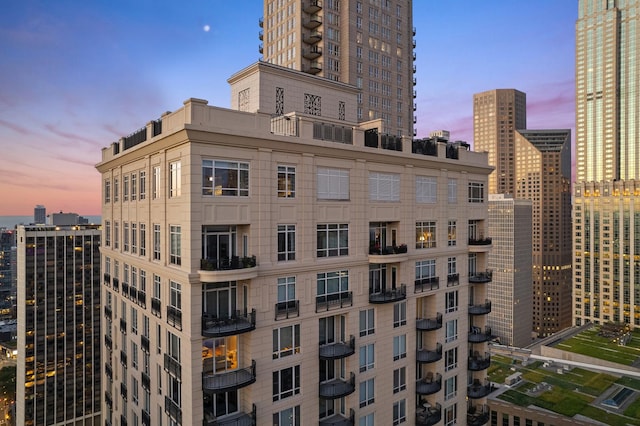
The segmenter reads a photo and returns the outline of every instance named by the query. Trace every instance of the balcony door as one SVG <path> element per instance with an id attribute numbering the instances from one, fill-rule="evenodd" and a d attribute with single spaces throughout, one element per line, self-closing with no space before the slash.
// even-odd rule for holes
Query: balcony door
<path id="1" fill-rule="evenodd" d="M 237 235 L 235 226 L 203 226 L 203 237 L 202 258 L 218 261 L 229 261 L 230 258 L 236 254 L 236 239 Z"/>
<path id="2" fill-rule="evenodd" d="M 226 318 L 230 318 L 235 315 L 235 312 L 237 308 L 237 288 L 235 282 L 226 282 L 224 283 L 209 283 L 203 285 L 203 313 L 213 317 L 221 319 Z"/>

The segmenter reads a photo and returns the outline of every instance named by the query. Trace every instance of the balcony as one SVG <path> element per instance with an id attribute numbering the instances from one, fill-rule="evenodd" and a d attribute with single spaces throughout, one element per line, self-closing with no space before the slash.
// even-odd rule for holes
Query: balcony
<path id="1" fill-rule="evenodd" d="M 369 297 L 369 302 L 376 304 L 391 303 L 402 300 L 406 299 L 406 287 L 403 283 L 399 288 L 386 289 L 382 289 L 379 291 L 374 292 L 370 292 Z"/>
<path id="2" fill-rule="evenodd" d="M 165 395 L 165 413 L 169 415 L 173 420 L 179 424 L 182 424 L 182 413 L 181 409 L 172 399 Z"/>
<path id="3" fill-rule="evenodd" d="M 120 419 L 120 426 L 128 426 L 127 417 L 123 414 L 121 414 Z"/>
<path id="4" fill-rule="evenodd" d="M 251 366 L 247 367 L 214 374 L 207 372 L 203 372 L 203 390 L 212 393 L 222 393 L 239 389 L 248 386 L 256 381 L 256 363 L 254 359 Z"/>
<path id="5" fill-rule="evenodd" d="M 354 409 L 350 409 L 349 417 L 346 417 L 338 413 L 326 418 L 319 420 L 319 426 L 355 426 L 355 413 Z"/>
<path id="6" fill-rule="evenodd" d="M 473 371 L 481 371 L 487 369 L 490 365 L 491 361 L 490 354 L 486 352 L 484 356 L 482 356 L 476 351 L 473 355 L 468 358 L 468 370 Z"/>
<path id="7" fill-rule="evenodd" d="M 330 294 L 316 297 L 316 312 L 326 311 L 348 307 L 352 306 L 353 303 L 352 292 L 343 292 Z"/>
<path id="8" fill-rule="evenodd" d="M 141 383 L 143 388 L 147 390 L 150 390 L 150 376 L 147 374 L 143 372 L 141 374 Z"/>
<path id="9" fill-rule="evenodd" d="M 118 292 L 119 290 L 119 279 L 114 277 L 112 282 L 112 286 L 115 291 Z"/>
<path id="10" fill-rule="evenodd" d="M 433 373 L 429 372 L 425 378 L 416 381 L 416 393 L 422 395 L 429 395 L 438 392 L 441 388 L 442 376 L 438 373 L 433 377 Z"/>
<path id="11" fill-rule="evenodd" d="M 181 310 L 173 306 L 167 306 L 166 310 L 167 314 L 167 323 L 172 326 L 180 330 L 182 329 L 182 314 Z"/>
<path id="12" fill-rule="evenodd" d="M 125 366 L 126 368 L 128 359 L 127 357 L 127 353 L 122 350 L 120 350 L 120 360 L 121 364 Z"/>
<path id="13" fill-rule="evenodd" d="M 142 412 L 142 418 L 141 416 L 142 424 L 144 426 L 150 426 L 151 424 L 150 413 L 143 409 Z"/>
<path id="14" fill-rule="evenodd" d="M 132 301 L 137 302 L 138 292 L 136 287 L 130 286 L 129 289 L 129 296 Z"/>
<path id="15" fill-rule="evenodd" d="M 127 387 L 125 383 L 120 383 L 120 391 L 122 398 L 126 401 L 128 397 L 128 392 Z"/>
<path id="16" fill-rule="evenodd" d="M 264 31 L 260 30 L 262 31 L 259 31 L 259 37 L 258 35 L 259 40 L 263 41 L 264 39 Z"/>
<path id="17" fill-rule="evenodd" d="M 310 14 L 314 14 L 321 10 L 322 8 L 321 0 L 308 0 L 304 2 L 302 7 L 304 12 Z"/>
<path id="18" fill-rule="evenodd" d="M 126 320 L 125 320 L 122 318 L 120 318 L 120 331 L 124 334 L 126 334 L 127 330 L 127 325 Z"/>
<path id="19" fill-rule="evenodd" d="M 159 317 L 161 317 L 161 300 L 154 297 L 152 297 L 151 300 L 151 309 L 153 314 Z"/>
<path id="20" fill-rule="evenodd" d="M 306 73 L 315 75 L 322 71 L 323 67 L 323 66 L 322 62 L 316 61 L 312 61 L 309 65 L 303 66 L 303 71 Z"/>
<path id="21" fill-rule="evenodd" d="M 380 247 L 376 245 L 370 245 L 369 252 L 369 263 L 377 264 L 396 263 L 408 260 L 407 246 L 405 243 L 398 246 L 390 246 Z"/>
<path id="22" fill-rule="evenodd" d="M 440 422 L 442 417 L 441 406 L 438 402 L 435 406 L 431 406 L 431 404 L 425 403 L 424 406 L 416 408 L 415 426 L 432 426 Z"/>
<path id="23" fill-rule="evenodd" d="M 312 47 L 305 49 L 302 50 L 302 56 L 306 59 L 307 59 L 311 60 L 316 59 L 322 55 L 322 51 L 321 47 L 317 46 L 312 46 Z"/>
<path id="24" fill-rule="evenodd" d="M 243 333 L 254 330 L 256 325 L 256 310 L 254 309 L 248 313 L 242 313 L 238 310 L 229 317 L 218 318 L 211 314 L 203 313 L 202 318 L 202 336 L 207 337 L 222 337 L 240 334 Z"/>
<path id="25" fill-rule="evenodd" d="M 417 279 L 416 278 L 415 283 L 414 293 L 424 292 L 431 291 L 439 289 L 439 277 L 431 277 L 427 278 Z"/>
<path id="26" fill-rule="evenodd" d="M 487 380 L 482 383 L 476 379 L 472 385 L 467 386 L 467 395 L 469 398 L 476 399 L 483 398 L 489 395 L 494 389 L 493 385 Z"/>
<path id="27" fill-rule="evenodd" d="M 110 391 L 105 390 L 105 396 L 104 394 L 106 404 L 111 408 L 113 405 L 113 399 Z"/>
<path id="28" fill-rule="evenodd" d="M 489 409 L 487 405 L 476 406 L 474 405 L 470 405 L 467 412 L 467 426 L 482 426 L 488 423 L 490 418 L 490 413 Z"/>
<path id="29" fill-rule="evenodd" d="M 453 274 L 448 274 L 447 279 L 447 287 L 455 286 L 459 285 L 459 274 L 457 273 L 451 273 Z"/>
<path id="30" fill-rule="evenodd" d="M 320 398 L 333 400 L 347 396 L 355 391 L 355 374 L 352 372 L 348 381 L 339 378 L 333 379 L 327 382 L 320 383 L 319 388 L 319 394 Z"/>
<path id="31" fill-rule="evenodd" d="M 315 31 L 311 32 L 305 32 L 303 35 L 303 42 L 307 44 L 312 45 L 318 43 L 322 40 L 322 33 L 318 31 Z"/>
<path id="32" fill-rule="evenodd" d="M 256 278 L 258 275 L 257 261 L 255 256 L 247 257 L 232 256 L 231 258 L 207 259 L 201 259 L 201 264 L 199 272 L 200 280 L 204 282 L 219 282 L 247 280 Z"/>
<path id="33" fill-rule="evenodd" d="M 492 272 L 491 270 L 487 270 L 484 272 L 477 272 L 470 274 L 469 273 L 468 279 L 469 283 L 488 283 L 492 281 Z"/>
<path id="34" fill-rule="evenodd" d="M 111 336 L 105 335 L 105 345 L 110 349 L 108 350 L 112 350 L 113 346 L 112 340 Z"/>
<path id="35" fill-rule="evenodd" d="M 104 308 L 104 313 L 106 318 L 110 321 L 112 320 L 112 310 L 111 306 L 105 305 Z"/>
<path id="36" fill-rule="evenodd" d="M 123 296 L 128 297 L 129 295 L 129 284 L 125 282 L 122 282 L 122 294 Z"/>
<path id="37" fill-rule="evenodd" d="M 138 290 L 137 295 L 137 300 L 139 305 L 146 308 L 146 294 L 144 291 Z"/>
<path id="38" fill-rule="evenodd" d="M 108 286 L 112 285 L 111 284 L 111 278 L 110 274 L 106 273 L 104 273 L 103 276 L 104 284 Z"/>
<path id="39" fill-rule="evenodd" d="M 275 320 L 286 319 L 293 317 L 299 317 L 299 300 L 290 300 L 292 301 L 278 302 L 275 305 Z"/>
<path id="40" fill-rule="evenodd" d="M 164 370 L 175 377 L 181 380 L 181 366 L 180 362 L 168 354 L 164 354 Z"/>
<path id="41" fill-rule="evenodd" d="M 112 367 L 109 363 L 105 363 L 105 373 L 107 377 L 111 380 L 113 380 L 113 372 Z"/>
<path id="42" fill-rule="evenodd" d="M 316 14 L 312 14 L 308 19 L 303 19 L 303 26 L 308 29 L 312 30 L 318 27 L 322 24 L 322 20 L 320 16 Z"/>
<path id="43" fill-rule="evenodd" d="M 206 426 L 255 426 L 257 423 L 257 414 L 256 405 L 252 403 L 252 409 L 251 413 L 238 412 L 220 419 L 221 418 L 216 418 L 214 412 L 206 408 L 205 407 L 203 425 Z"/>
<path id="44" fill-rule="evenodd" d="M 147 353 L 151 352 L 150 351 L 150 342 L 149 337 L 145 336 L 146 335 L 141 335 L 141 346 L 143 351 Z"/>
<path id="45" fill-rule="evenodd" d="M 438 343 L 437 344 L 435 349 L 429 349 L 423 348 L 417 349 L 416 354 L 416 361 L 420 363 L 430 363 L 435 362 L 442 359 L 442 344 Z"/>
<path id="46" fill-rule="evenodd" d="M 469 305 L 468 310 L 469 315 L 485 315 L 490 313 L 491 311 L 491 301 L 487 300 L 485 300 L 485 302 L 481 304 L 473 305 Z"/>
<path id="47" fill-rule="evenodd" d="M 468 246 L 469 252 L 487 252 L 491 250 L 492 246 L 492 238 L 487 238 L 480 237 L 478 238 L 469 238 L 468 242 Z"/>
<path id="48" fill-rule="evenodd" d="M 490 341 L 493 337 L 491 327 L 486 326 L 484 331 L 479 327 L 472 326 L 468 336 L 468 343 L 482 343 Z"/>
<path id="49" fill-rule="evenodd" d="M 441 313 L 437 313 L 437 316 L 434 318 L 416 318 L 416 329 L 420 331 L 433 331 L 442 328 L 443 322 L 443 317 Z"/>
<path id="50" fill-rule="evenodd" d="M 350 356 L 355 353 L 355 337 L 351 336 L 348 342 L 337 342 L 321 345 L 320 344 L 319 351 L 319 355 L 320 359 L 327 360 L 342 359 Z"/>

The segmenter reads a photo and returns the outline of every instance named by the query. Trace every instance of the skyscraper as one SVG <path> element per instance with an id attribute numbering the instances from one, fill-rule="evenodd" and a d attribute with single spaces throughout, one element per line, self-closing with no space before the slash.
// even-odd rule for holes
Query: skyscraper
<path id="1" fill-rule="evenodd" d="M 533 331 L 539 336 L 546 336 L 571 326 L 572 284 L 571 262 L 572 256 L 571 195 L 571 132 L 567 128 L 558 130 L 517 130 L 515 136 L 515 162 L 516 198 L 531 200 L 532 204 L 533 320 Z"/>
<path id="2" fill-rule="evenodd" d="M 480 93 L 474 94 L 473 98 L 474 142 L 474 149 L 479 152 L 486 151 L 489 155 L 489 164 L 495 167 L 489 178 L 489 194 L 515 194 L 515 131 L 519 129 L 526 129 L 526 94 L 514 89 L 496 89 Z"/>
<path id="3" fill-rule="evenodd" d="M 635 0 L 580 0 L 576 28 L 576 183 L 574 187 L 574 257 L 573 261 L 574 297 L 574 324 L 616 322 L 640 326 L 640 192 L 640 133 L 637 126 L 637 117 L 640 112 L 637 90 L 640 73 L 637 66 L 638 47 L 636 30 L 640 17 L 636 12 L 640 2 Z"/>
<path id="4" fill-rule="evenodd" d="M 44 205 L 36 205 L 34 209 L 34 224 L 45 224 L 46 222 L 46 209 Z"/>
<path id="5" fill-rule="evenodd" d="M 100 323 L 102 314 L 100 301 L 101 281 L 99 248 L 101 233 L 99 225 L 61 227 L 41 225 L 22 226 L 17 227 L 18 287 L 17 297 L 18 347 L 16 389 L 16 424 L 33 425 L 101 425 L 101 386 L 102 376 Z"/>
<path id="6" fill-rule="evenodd" d="M 382 119 L 383 125 L 379 132 L 392 135 L 412 137 L 414 133 L 415 117 L 415 44 L 411 0 L 355 1 L 323 0 L 264 0 L 264 17 L 260 21 L 260 50 L 264 61 L 353 85 L 359 89 L 356 112 L 358 122 Z"/>

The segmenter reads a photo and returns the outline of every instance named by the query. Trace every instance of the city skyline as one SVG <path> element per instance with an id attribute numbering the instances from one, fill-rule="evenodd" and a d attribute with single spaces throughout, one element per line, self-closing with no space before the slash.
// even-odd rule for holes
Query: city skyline
<path id="1" fill-rule="evenodd" d="M 12 5 L 0 19 L 0 45 L 6 53 L 0 71 L 4 77 L 0 87 L 0 138 L 4 150 L 0 164 L 0 197 L 11 202 L 0 205 L 0 215 L 29 215 L 36 204 L 43 204 L 51 211 L 74 211 L 85 216 L 100 213 L 100 177 L 94 167 L 100 160 L 100 149 L 144 126 L 149 119 L 176 108 L 188 97 L 206 98 L 210 105 L 229 107 L 230 91 L 227 80 L 233 73 L 259 60 L 258 20 L 264 15 L 261 0 L 246 1 L 242 10 L 229 4 L 199 1 L 189 5 L 138 3 L 135 7 L 120 2 L 81 4 L 66 1 L 54 5 L 31 1 Z M 493 8 L 467 0 L 445 5 L 434 2 L 414 3 L 417 79 L 417 138 L 426 137 L 431 130 L 450 130 L 452 137 L 473 143 L 472 94 L 497 88 L 514 88 L 527 93 L 528 128 L 574 128 L 574 27 L 577 16 L 576 3 L 547 0 L 535 3 L 498 1 Z M 220 64 L 220 56 L 229 59 Z"/>

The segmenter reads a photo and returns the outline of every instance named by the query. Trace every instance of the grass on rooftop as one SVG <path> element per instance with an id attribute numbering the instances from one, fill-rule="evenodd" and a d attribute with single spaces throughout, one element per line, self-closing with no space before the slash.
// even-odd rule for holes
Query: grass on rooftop
<path id="1" fill-rule="evenodd" d="M 632 330 L 632 337 L 626 346 L 621 346 L 614 342 L 609 338 L 598 335 L 599 327 L 593 327 L 555 345 L 556 348 L 563 350 L 625 365 L 630 365 L 640 357 L 640 330 Z"/>

